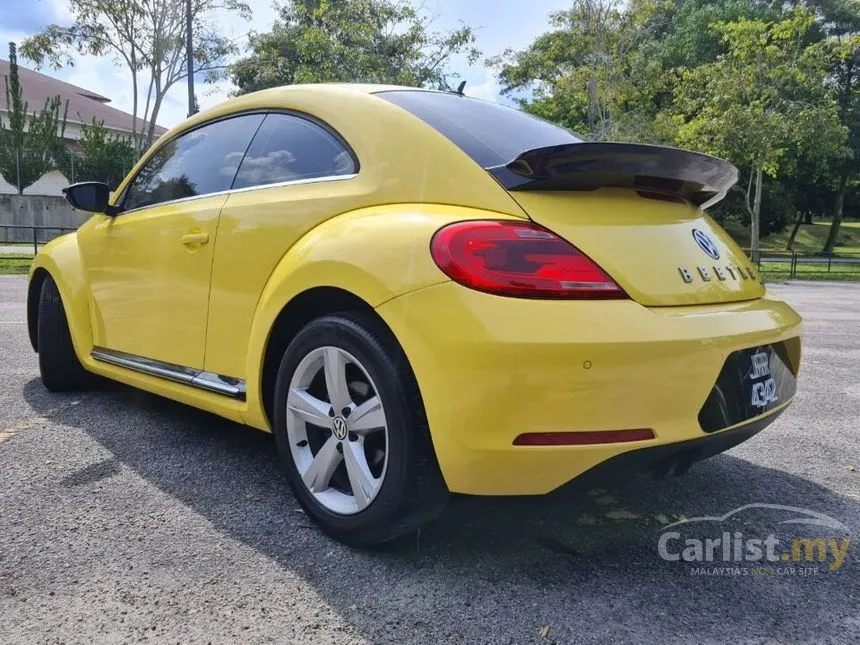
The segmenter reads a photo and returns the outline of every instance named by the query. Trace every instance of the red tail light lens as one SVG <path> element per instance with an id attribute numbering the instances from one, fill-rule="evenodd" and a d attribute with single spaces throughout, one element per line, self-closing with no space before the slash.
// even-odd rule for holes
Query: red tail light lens
<path id="1" fill-rule="evenodd" d="M 436 232 L 431 243 L 432 257 L 441 270 L 458 283 L 476 290 L 499 295 L 534 299 L 620 299 L 628 297 L 624 291 L 594 262 L 569 243 L 551 232 L 533 223 L 502 221 L 467 221 L 449 225 Z"/>

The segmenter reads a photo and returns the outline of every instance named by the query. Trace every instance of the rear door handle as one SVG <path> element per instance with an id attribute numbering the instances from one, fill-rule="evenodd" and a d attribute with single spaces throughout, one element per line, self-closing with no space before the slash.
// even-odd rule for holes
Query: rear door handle
<path id="1" fill-rule="evenodd" d="M 198 232 L 196 233 L 190 233 L 186 234 L 181 237 L 181 241 L 183 245 L 204 244 L 208 243 L 209 239 L 208 233 L 204 232 Z"/>

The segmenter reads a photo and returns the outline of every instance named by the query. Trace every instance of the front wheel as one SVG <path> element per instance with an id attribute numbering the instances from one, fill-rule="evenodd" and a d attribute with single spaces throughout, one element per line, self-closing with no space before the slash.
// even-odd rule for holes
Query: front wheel
<path id="1" fill-rule="evenodd" d="M 43 383 L 47 389 L 54 392 L 84 389 L 92 384 L 92 377 L 82 366 L 75 352 L 70 333 L 67 317 L 58 288 L 54 280 L 49 276 L 42 282 L 39 304 L 37 324 L 37 343 L 40 372 Z"/>
<path id="2" fill-rule="evenodd" d="M 315 319 L 301 330 L 287 348 L 276 381 L 274 426 L 279 452 L 296 497 L 307 513 L 327 532 L 341 541 L 357 545 L 380 543 L 415 530 L 442 511 L 448 495 L 432 447 L 422 401 L 412 372 L 397 341 L 379 320 L 367 314 L 347 313 Z"/>

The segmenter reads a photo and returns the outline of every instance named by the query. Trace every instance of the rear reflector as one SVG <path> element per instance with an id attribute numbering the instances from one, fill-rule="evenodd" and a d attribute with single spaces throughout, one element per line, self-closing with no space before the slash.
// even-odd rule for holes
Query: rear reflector
<path id="1" fill-rule="evenodd" d="M 472 289 L 503 296 L 540 299 L 624 299 L 628 296 L 598 265 L 568 242 L 550 231 L 534 223 L 510 221 L 466 221 L 449 225 L 437 231 L 431 242 L 432 257 L 439 268 L 456 282 Z"/>
<path id="2" fill-rule="evenodd" d="M 631 429 L 629 430 L 570 432 L 528 433 L 520 435 L 514 440 L 513 444 L 523 446 L 547 446 L 600 444 L 643 441 L 656 438 L 652 429 Z"/>

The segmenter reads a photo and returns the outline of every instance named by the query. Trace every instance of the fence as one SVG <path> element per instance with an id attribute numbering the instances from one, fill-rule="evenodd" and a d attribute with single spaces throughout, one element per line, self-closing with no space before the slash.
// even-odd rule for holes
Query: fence
<path id="1" fill-rule="evenodd" d="M 850 253 L 807 253 L 795 251 L 773 250 L 760 250 L 757 264 L 760 272 L 766 279 L 829 279 L 844 280 L 849 279 L 860 280 L 860 254 Z"/>
<path id="2" fill-rule="evenodd" d="M 82 181 L 102 181 L 114 189 L 136 163 L 137 156 L 128 149 L 116 150 L 105 149 L 96 154 L 88 154 L 68 148 L 52 153 L 42 150 L 9 148 L 0 148 L 0 194 L 18 194 L 59 195 L 61 190 L 65 185 Z"/>
<path id="3" fill-rule="evenodd" d="M 0 233 L 2 237 L 0 249 L 0 259 L 17 260 L 30 260 L 37 254 L 40 247 L 60 235 L 76 230 L 74 227 L 52 226 L 29 226 L 0 224 Z"/>

